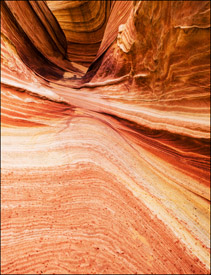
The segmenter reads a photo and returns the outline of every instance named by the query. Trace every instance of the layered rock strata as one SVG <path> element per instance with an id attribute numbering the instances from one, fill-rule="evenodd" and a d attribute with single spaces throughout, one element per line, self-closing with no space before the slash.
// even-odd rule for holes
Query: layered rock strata
<path id="1" fill-rule="evenodd" d="M 47 1 L 48 6 L 57 19 L 59 23 L 65 34 L 67 41 L 67 55 L 68 59 L 78 64 L 83 65 L 86 69 L 92 62 L 94 60 L 101 43 L 106 25 L 109 17 L 112 1 L 108 1 L 102 0 L 104 1 Z"/>
<path id="2" fill-rule="evenodd" d="M 210 270 L 210 119 L 210 5 L 208 1 L 1 1 L 1 91 L 2 113 L 1 119 L 2 165 L 1 210 L 1 274 L 182 274 L 209 274 Z"/>

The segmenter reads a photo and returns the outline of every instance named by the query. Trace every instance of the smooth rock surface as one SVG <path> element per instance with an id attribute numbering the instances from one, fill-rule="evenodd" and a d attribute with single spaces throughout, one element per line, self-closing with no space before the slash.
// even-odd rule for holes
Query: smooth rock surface
<path id="1" fill-rule="evenodd" d="M 210 268 L 210 5 L 208 1 L 1 1 L 1 162 L 2 166 L 1 197 L 1 274 L 210 274 Z"/>

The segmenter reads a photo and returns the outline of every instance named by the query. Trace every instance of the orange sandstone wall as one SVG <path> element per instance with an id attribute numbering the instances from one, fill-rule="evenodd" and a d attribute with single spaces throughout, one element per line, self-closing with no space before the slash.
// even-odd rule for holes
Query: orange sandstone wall
<path id="1" fill-rule="evenodd" d="M 1 8 L 1 123 L 2 127 L 1 136 L 2 177 L 1 188 L 1 274 L 183 274 L 209 274 L 210 270 L 210 102 L 209 94 L 210 82 L 210 1 L 12 1 L 1 1 Z"/>

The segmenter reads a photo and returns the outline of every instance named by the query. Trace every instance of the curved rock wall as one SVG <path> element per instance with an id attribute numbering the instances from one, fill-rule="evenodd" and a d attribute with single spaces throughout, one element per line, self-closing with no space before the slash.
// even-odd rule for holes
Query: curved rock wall
<path id="1" fill-rule="evenodd" d="M 101 43 L 106 25 L 110 14 L 110 10 L 112 1 L 108 1 L 102 0 L 104 1 L 46 1 L 48 6 L 57 19 L 59 23 L 65 34 L 67 41 L 67 55 L 68 59 L 77 63 L 78 64 L 85 66 L 84 70 L 90 65 L 95 58 L 96 54 Z"/>
<path id="2" fill-rule="evenodd" d="M 1 95 L 2 107 L 1 126 L 2 157 L 1 210 L 1 274 L 183 274 L 210 274 L 210 124 L 209 120 L 210 106 L 209 90 L 210 84 L 210 1 L 132 1 L 96 2 L 94 7 L 92 1 L 2 1 L 1 18 Z M 83 42 L 81 59 L 73 60 L 80 48 L 79 44 L 89 38 L 88 31 L 96 29 L 102 24 L 100 35 L 95 37 L 99 44 L 95 49 Z M 94 60 L 84 78 L 78 78 L 85 73 L 87 65 Z M 78 36 L 81 27 L 85 36 Z M 88 60 L 85 55 L 93 57 Z"/>
<path id="3" fill-rule="evenodd" d="M 80 69 L 75 67 L 65 58 L 67 45 L 66 39 L 61 28 L 48 8 L 44 1 L 1 1 L 1 31 L 10 41 L 15 47 L 22 61 L 33 71 L 40 76 L 48 80 L 61 79 L 65 71 L 74 72 L 79 75 L 84 74 Z"/>

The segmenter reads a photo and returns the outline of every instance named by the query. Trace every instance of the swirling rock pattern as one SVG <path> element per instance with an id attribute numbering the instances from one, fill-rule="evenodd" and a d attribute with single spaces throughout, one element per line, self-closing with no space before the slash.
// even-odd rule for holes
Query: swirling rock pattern
<path id="1" fill-rule="evenodd" d="M 67 55 L 68 59 L 84 66 L 87 67 L 91 64 L 95 57 L 102 40 L 107 21 L 110 14 L 110 10 L 112 1 L 108 1 L 102 0 L 104 1 L 47 1 L 47 4 L 57 19 L 59 23 L 65 34 L 67 41 Z"/>
<path id="2" fill-rule="evenodd" d="M 13 1 L 1 1 L 1 53 L 2 77 L 1 90 L 2 112 L 1 121 L 2 127 L 1 140 L 2 144 L 1 229 L 1 274 L 182 274 L 210 274 L 210 268 L 210 125 L 210 100 L 209 96 L 210 80 L 210 1 Z"/>

